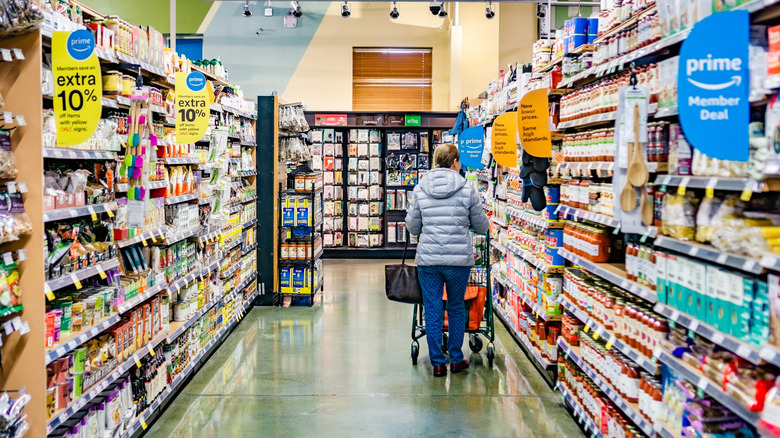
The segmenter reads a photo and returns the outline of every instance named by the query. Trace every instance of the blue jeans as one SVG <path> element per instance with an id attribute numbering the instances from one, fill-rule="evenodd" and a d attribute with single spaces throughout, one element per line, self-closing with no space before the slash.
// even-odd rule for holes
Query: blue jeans
<path id="1" fill-rule="evenodd" d="M 418 266 L 418 276 L 423 294 L 424 313 L 427 341 L 430 359 L 433 366 L 444 365 L 448 362 L 442 350 L 444 313 L 443 306 L 443 287 L 445 283 L 447 287 L 448 347 L 450 355 L 450 362 L 454 364 L 463 361 L 464 357 L 461 349 L 463 342 L 466 320 L 464 298 L 468 283 L 471 267 L 467 266 Z"/>

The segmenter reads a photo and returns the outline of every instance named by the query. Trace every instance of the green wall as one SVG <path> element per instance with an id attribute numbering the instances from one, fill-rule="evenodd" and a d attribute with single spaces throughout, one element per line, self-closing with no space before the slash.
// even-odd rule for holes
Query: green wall
<path id="1" fill-rule="evenodd" d="M 170 31 L 169 0 L 136 0 L 128 1 L 106 0 L 81 0 L 83 4 L 105 15 L 116 15 L 134 25 L 149 25 L 167 35 Z M 189 34 L 196 33 L 213 2 L 204 0 L 177 0 L 177 13 L 176 28 L 177 34 Z"/>

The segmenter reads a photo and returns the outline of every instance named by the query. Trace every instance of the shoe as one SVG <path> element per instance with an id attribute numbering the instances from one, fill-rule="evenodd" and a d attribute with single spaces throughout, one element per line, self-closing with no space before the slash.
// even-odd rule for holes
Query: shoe
<path id="1" fill-rule="evenodd" d="M 458 373 L 469 368 L 469 364 L 468 360 L 464 360 L 459 363 L 455 363 L 450 365 L 450 371 L 453 373 Z"/>
<path id="2" fill-rule="evenodd" d="M 447 375 L 446 365 L 438 365 L 433 367 L 433 371 L 434 377 L 443 377 Z"/>

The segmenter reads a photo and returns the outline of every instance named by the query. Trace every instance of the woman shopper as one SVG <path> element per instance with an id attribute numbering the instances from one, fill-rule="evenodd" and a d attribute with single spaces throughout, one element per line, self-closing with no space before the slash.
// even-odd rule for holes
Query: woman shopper
<path id="1" fill-rule="evenodd" d="M 451 144 L 445 144 L 437 147 L 434 153 L 434 169 L 425 174 L 413 192 L 412 204 L 406 216 L 406 228 L 413 236 L 419 236 L 416 259 L 419 280 L 423 294 L 424 314 L 428 348 L 434 376 L 439 377 L 445 376 L 447 359 L 442 350 L 443 310 L 443 288 L 446 283 L 449 333 L 448 342 L 451 373 L 457 373 L 468 368 L 469 364 L 461 351 L 466 323 L 464 298 L 474 257 L 473 245 L 469 230 L 470 224 L 476 233 L 483 234 L 489 230 L 489 221 L 483 209 L 477 192 L 459 173 L 460 165 L 458 148 Z"/>

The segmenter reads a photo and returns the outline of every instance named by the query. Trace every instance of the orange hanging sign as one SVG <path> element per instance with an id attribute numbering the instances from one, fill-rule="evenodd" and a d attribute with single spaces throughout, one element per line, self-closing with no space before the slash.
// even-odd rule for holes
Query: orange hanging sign
<path id="1" fill-rule="evenodd" d="M 521 99 L 517 114 L 517 124 L 519 132 L 520 142 L 524 151 L 535 157 L 552 157 L 551 137 L 548 118 L 549 110 L 548 94 L 546 89 L 538 89 L 529 92 Z"/>
<path id="2" fill-rule="evenodd" d="M 494 158 L 498 164 L 505 167 L 517 168 L 517 113 L 513 112 L 509 112 L 500 115 L 494 120 L 492 131 L 492 151 Z"/>

